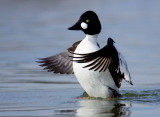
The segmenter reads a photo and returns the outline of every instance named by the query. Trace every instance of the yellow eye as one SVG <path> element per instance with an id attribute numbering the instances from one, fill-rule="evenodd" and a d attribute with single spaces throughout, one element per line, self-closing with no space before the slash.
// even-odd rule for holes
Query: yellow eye
<path id="1" fill-rule="evenodd" d="M 86 21 L 87 22 L 89 22 L 88 18 Z"/>

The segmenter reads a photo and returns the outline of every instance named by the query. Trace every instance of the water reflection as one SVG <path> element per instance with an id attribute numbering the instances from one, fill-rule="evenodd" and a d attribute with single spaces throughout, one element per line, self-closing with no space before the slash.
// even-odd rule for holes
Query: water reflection
<path id="1" fill-rule="evenodd" d="M 159 66 L 160 52 L 160 35 L 159 24 L 160 17 L 159 13 L 160 9 L 160 1 L 156 0 L 150 1 L 142 0 L 126 1 L 128 0 L 120 1 L 103 0 L 101 1 L 96 0 L 81 2 L 83 1 L 67 0 L 50 0 L 46 1 L 38 0 L 33 1 L 21 0 L 0 0 L 0 6 L 1 19 L 0 22 L 0 75 L 0 116 L 23 116 L 72 117 L 76 116 L 81 117 L 91 117 L 124 116 L 130 116 L 131 114 L 130 108 L 132 103 L 132 116 L 137 117 L 148 117 L 160 115 L 160 82 L 159 78 L 160 72 Z M 131 88 L 125 85 L 125 90 L 120 92 L 123 96 L 120 101 L 94 100 L 78 100 L 73 98 L 80 95 L 83 90 L 78 84 L 73 83 L 77 81 L 74 76 L 56 75 L 51 73 L 43 72 L 35 62 L 37 57 L 43 57 L 58 53 L 69 47 L 74 42 L 82 39 L 84 35 L 82 33 L 69 31 L 67 29 L 81 13 L 89 9 L 96 11 L 100 18 L 103 26 L 103 30 L 98 40 L 102 46 L 106 43 L 106 38 L 110 36 L 114 38 L 127 59 L 135 85 Z"/>
<path id="2" fill-rule="evenodd" d="M 85 117 L 83 116 L 92 117 L 112 117 L 116 116 L 120 117 L 124 116 L 122 117 L 129 117 L 131 115 L 131 111 L 129 109 L 131 106 L 132 105 L 128 102 L 123 102 L 116 100 L 117 101 L 107 100 L 82 100 L 79 102 L 81 107 L 78 109 L 77 110 L 76 116 L 77 115 L 79 117 Z"/>
<path id="3" fill-rule="evenodd" d="M 98 99 L 90 98 L 84 92 L 82 96 L 78 97 L 78 100 L 74 101 L 73 100 L 68 103 L 70 104 L 65 107 L 66 106 L 61 106 L 64 108 L 58 108 L 55 112 L 56 117 L 57 117 L 57 115 L 63 116 L 61 115 L 70 115 L 67 117 L 118 117 L 130 117 L 131 115 L 134 116 L 138 113 L 139 115 L 139 113 L 148 115 L 144 113 L 144 109 L 145 110 L 152 115 L 152 114 L 159 113 L 159 109 L 160 99 L 160 89 L 156 89 L 152 90 L 136 90 L 138 91 L 132 90 L 123 90 L 121 91 L 122 97 L 115 99 L 110 100 L 104 99 Z M 134 110 L 135 111 L 131 112 L 131 107 L 133 111 Z M 72 104 L 74 104 L 74 108 L 72 105 Z M 158 106 L 155 106 L 156 103 Z M 136 106 L 136 111 L 135 108 L 135 104 Z M 142 112 L 141 110 L 142 108 L 143 110 Z M 76 107 L 75 105 L 76 102 Z M 149 109 L 150 111 L 147 110 Z M 132 106 L 133 104 L 133 108 Z"/>

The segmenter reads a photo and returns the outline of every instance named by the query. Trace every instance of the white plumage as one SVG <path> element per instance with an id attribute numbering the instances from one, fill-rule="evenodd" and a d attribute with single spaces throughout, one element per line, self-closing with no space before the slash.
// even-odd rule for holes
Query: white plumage
<path id="1" fill-rule="evenodd" d="M 106 98 L 111 96 L 113 94 L 110 91 L 109 87 L 117 91 L 118 91 L 118 89 L 115 84 L 115 83 L 112 78 L 110 73 L 107 69 L 105 72 L 100 72 L 92 70 L 90 70 L 87 68 L 83 68 L 84 66 L 88 64 L 89 63 L 79 63 L 73 62 L 73 70 L 76 77 L 79 82 L 83 88 L 89 95 L 89 96 L 94 97 L 101 97 Z M 82 41 L 77 47 L 75 51 L 75 53 L 77 53 L 81 54 L 94 52 L 99 50 L 99 48 L 97 44 L 97 39 L 98 35 L 86 35 L 85 39 L 82 40 Z M 73 56 L 77 56 L 79 55 L 75 55 Z"/>
<path id="2" fill-rule="evenodd" d="M 98 17 L 95 12 L 91 11 L 86 11 L 86 12 L 82 14 L 78 21 L 72 26 L 67 29 L 72 30 L 79 30 L 83 31 L 86 35 L 86 37 L 81 41 L 75 42 L 73 45 L 63 52 L 60 53 L 49 57 L 40 59 L 39 63 L 41 63 L 40 67 L 41 66 L 45 66 L 44 70 L 45 69 L 48 69 L 49 73 L 50 72 L 65 74 L 70 74 L 74 73 L 77 79 L 81 85 L 83 89 L 87 92 L 89 96 L 94 97 L 100 97 L 104 98 L 111 97 L 117 97 L 118 95 L 118 88 L 120 88 L 122 79 L 123 78 L 128 82 L 132 85 L 132 83 L 127 65 L 126 61 L 125 60 L 115 44 L 114 40 L 110 38 L 108 38 L 108 40 L 107 45 L 100 49 L 97 43 L 97 39 L 98 35 L 101 31 L 101 25 Z"/>
<path id="3" fill-rule="evenodd" d="M 88 27 L 89 26 L 85 23 L 83 22 L 82 21 L 81 26 L 83 29 L 87 29 Z"/>
<path id="4" fill-rule="evenodd" d="M 114 43 L 114 47 L 115 47 L 118 53 L 119 60 L 120 66 L 120 71 L 123 75 L 124 73 L 124 80 L 130 83 L 131 85 L 132 83 L 131 79 L 127 65 L 127 63 L 120 51 L 117 45 L 117 44 Z"/>

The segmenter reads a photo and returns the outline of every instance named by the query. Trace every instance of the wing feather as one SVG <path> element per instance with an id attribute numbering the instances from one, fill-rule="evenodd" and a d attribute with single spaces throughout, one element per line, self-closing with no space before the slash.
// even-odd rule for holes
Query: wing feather
<path id="1" fill-rule="evenodd" d="M 63 52 L 60 53 L 56 55 L 45 58 L 40 58 L 39 61 L 36 62 L 41 63 L 40 66 L 44 67 L 44 70 L 48 70 L 48 72 L 51 72 L 63 74 L 73 74 L 73 65 L 72 67 L 73 62 L 71 57 L 68 56 L 73 56 L 73 54 L 72 54 L 75 50 L 78 45 L 81 41 L 79 41 L 75 43 L 69 48 Z"/>
<path id="2" fill-rule="evenodd" d="M 88 63 L 89 61 L 89 64 L 83 67 L 85 68 L 89 67 L 89 70 L 99 71 L 100 72 L 104 72 L 108 69 L 110 71 L 111 75 L 112 76 L 115 83 L 118 88 L 122 85 L 121 84 L 122 79 L 124 79 L 132 85 L 132 80 L 131 82 L 130 74 L 128 69 L 127 64 L 121 53 L 118 51 L 114 44 L 115 43 L 113 39 L 109 38 L 108 41 L 107 45 L 101 49 L 95 52 L 85 54 L 71 53 L 77 55 L 71 57 L 75 59 L 72 60 L 79 63 Z"/>

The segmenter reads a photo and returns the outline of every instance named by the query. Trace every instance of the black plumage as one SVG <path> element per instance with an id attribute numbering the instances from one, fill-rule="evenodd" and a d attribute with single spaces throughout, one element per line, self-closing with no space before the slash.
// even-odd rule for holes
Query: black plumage
<path id="1" fill-rule="evenodd" d="M 118 88 L 120 88 L 122 79 L 125 78 L 124 73 L 122 73 L 120 69 L 120 65 L 121 59 L 119 58 L 119 54 L 117 50 L 114 45 L 114 43 L 115 43 L 113 39 L 109 38 L 108 37 L 108 41 L 106 46 L 99 50 L 95 52 L 84 54 L 72 53 L 71 51 L 72 55 L 76 55 L 71 57 L 74 59 L 72 60 L 78 63 L 87 63 L 89 64 L 83 67 L 84 68 L 90 67 L 89 68 L 89 70 L 99 71 L 100 72 L 104 72 L 108 69 L 111 74 L 111 76 L 112 76 L 115 83 Z M 132 84 L 131 82 L 130 84 Z M 127 68 L 127 65 L 126 66 Z"/>
<path id="2" fill-rule="evenodd" d="M 48 72 L 51 72 L 63 74 L 73 74 L 73 65 L 72 65 L 73 63 L 72 58 L 68 56 L 72 56 L 72 53 L 69 52 L 74 52 L 76 48 L 81 41 L 77 41 L 79 42 L 76 42 L 69 48 L 63 52 L 60 53 L 56 55 L 45 58 L 40 58 L 38 62 L 37 60 L 37 62 L 42 64 L 39 66 L 45 67 L 44 70 L 48 70 Z"/>

